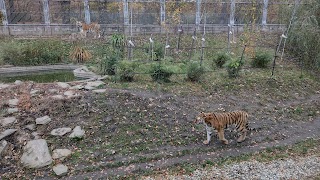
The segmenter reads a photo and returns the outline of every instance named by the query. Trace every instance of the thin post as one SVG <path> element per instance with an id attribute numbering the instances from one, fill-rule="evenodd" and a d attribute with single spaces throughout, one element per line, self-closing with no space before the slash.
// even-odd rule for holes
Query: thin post
<path id="1" fill-rule="evenodd" d="M 296 10 L 300 1 L 301 0 L 295 0 L 295 4 L 291 17 L 286 33 L 284 40 L 284 42 L 282 50 L 281 56 L 280 60 L 281 58 L 281 61 L 283 56 L 286 43 L 286 42 L 288 35 L 289 32 L 293 21 L 295 16 Z"/>
<path id="2" fill-rule="evenodd" d="M 231 0 L 230 11 L 230 16 L 229 23 L 232 27 L 234 25 L 234 21 L 235 11 L 235 0 Z"/>
<path id="3" fill-rule="evenodd" d="M 196 0 L 196 18 L 195 22 L 196 20 L 195 25 L 198 27 L 199 26 L 201 19 L 200 13 L 201 9 L 201 0 Z"/>
<path id="4" fill-rule="evenodd" d="M 85 22 L 86 24 L 90 24 L 91 23 L 90 12 L 89 4 L 88 0 L 84 0 L 84 2 L 83 0 L 84 4 L 85 18 Z"/>
<path id="5" fill-rule="evenodd" d="M 129 20 L 128 5 L 128 0 L 123 0 L 123 9 L 124 21 L 124 25 L 129 25 Z"/>
<path id="6" fill-rule="evenodd" d="M 247 45 L 244 45 L 244 50 L 243 48 L 242 54 L 240 60 L 241 63 L 243 60 L 244 55 L 245 51 Z"/>
<path id="7" fill-rule="evenodd" d="M 206 12 L 204 12 L 204 24 L 203 35 L 201 41 L 202 42 L 201 45 L 202 43 L 201 50 L 201 56 L 200 65 L 201 67 L 203 63 L 204 53 L 205 42 L 205 38 L 206 28 L 205 30 L 206 24 Z"/>
<path id="8" fill-rule="evenodd" d="M 228 39 L 227 52 L 230 53 L 230 38 L 231 26 L 232 25 L 228 24 L 228 33 L 227 31 L 228 35 Z"/>
<path id="9" fill-rule="evenodd" d="M 276 63 L 277 54 L 278 48 L 280 44 L 278 44 L 275 51 L 273 63 L 272 68 L 272 78 L 274 74 L 274 71 Z"/>
<path id="10" fill-rule="evenodd" d="M 268 6 L 268 0 L 264 0 L 263 10 L 262 15 L 262 26 L 265 26 L 267 24 L 267 20 Z"/>
<path id="11" fill-rule="evenodd" d="M 192 42 L 190 51 L 189 56 L 189 61 L 191 59 L 193 50 L 194 48 L 195 50 L 194 46 L 196 38 L 196 29 L 195 27 L 192 38 Z"/>
<path id="12" fill-rule="evenodd" d="M 160 0 L 160 22 L 161 26 L 163 23 L 164 25 L 166 20 L 165 5 L 165 1 L 167 0 Z"/>
<path id="13" fill-rule="evenodd" d="M 50 25 L 50 20 L 49 7 L 48 0 L 42 0 L 43 6 L 44 21 L 45 25 L 48 25 L 46 26 Z"/>
<path id="14" fill-rule="evenodd" d="M 0 9 L 2 16 L 2 23 L 6 28 L 8 24 L 7 11 L 6 13 L 6 8 L 4 0 L 0 0 Z"/>

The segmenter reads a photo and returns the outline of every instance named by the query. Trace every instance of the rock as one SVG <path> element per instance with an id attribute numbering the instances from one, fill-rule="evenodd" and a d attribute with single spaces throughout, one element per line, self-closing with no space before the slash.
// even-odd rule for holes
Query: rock
<path id="1" fill-rule="evenodd" d="M 52 98 L 57 99 L 64 99 L 64 96 L 62 95 L 53 95 Z"/>
<path id="2" fill-rule="evenodd" d="M 8 145 L 7 141 L 3 140 L 1 141 L 0 142 L 0 157 L 4 154 L 8 146 Z"/>
<path id="3" fill-rule="evenodd" d="M 71 132 L 72 129 L 70 128 L 64 128 L 66 127 L 62 128 L 53 129 L 50 134 L 56 136 L 62 136 L 69 132 Z"/>
<path id="4" fill-rule="evenodd" d="M 30 91 L 30 95 L 33 97 L 37 95 L 38 93 L 39 95 L 40 90 L 35 89 L 35 90 Z"/>
<path id="5" fill-rule="evenodd" d="M 25 128 L 31 131 L 34 131 L 36 129 L 36 125 L 34 124 L 29 124 L 25 126 Z"/>
<path id="6" fill-rule="evenodd" d="M 5 117 L 7 118 L 0 119 L 0 123 L 2 126 L 6 126 L 11 124 L 15 122 L 16 120 L 16 118 L 14 117 Z"/>
<path id="7" fill-rule="evenodd" d="M 18 108 L 8 108 L 7 112 L 10 113 L 8 114 L 14 113 L 19 111 Z"/>
<path id="8" fill-rule="evenodd" d="M 70 90 L 65 92 L 64 91 L 64 95 L 68 97 L 68 98 L 77 96 L 77 95 L 74 91 Z"/>
<path id="9" fill-rule="evenodd" d="M 51 93 L 57 93 L 59 91 L 56 89 L 49 89 L 48 91 Z"/>
<path id="10" fill-rule="evenodd" d="M 62 82 L 57 82 L 57 85 L 61 87 L 62 88 L 70 88 L 70 85 L 66 83 Z"/>
<path id="11" fill-rule="evenodd" d="M 0 89 L 3 89 L 9 87 L 11 85 L 0 83 Z"/>
<path id="12" fill-rule="evenodd" d="M 82 85 L 75 85 L 77 86 L 73 86 L 69 89 L 78 89 L 79 90 L 84 89 L 84 86 Z"/>
<path id="13" fill-rule="evenodd" d="M 86 86 L 85 84 L 85 89 L 89 90 L 94 89 L 100 86 L 106 84 L 102 81 L 94 81 L 90 82 L 87 82 Z"/>
<path id="14" fill-rule="evenodd" d="M 53 150 L 52 158 L 54 159 L 58 159 L 63 160 L 67 157 L 71 155 L 72 152 L 68 149 L 57 149 Z"/>
<path id="15" fill-rule="evenodd" d="M 20 85 L 24 83 L 23 82 L 19 80 L 17 80 L 13 83 L 16 85 Z"/>
<path id="16" fill-rule="evenodd" d="M 61 176 L 66 175 L 68 171 L 68 167 L 62 164 L 59 164 L 55 166 L 54 165 L 53 170 L 57 176 Z"/>
<path id="17" fill-rule="evenodd" d="M 0 140 L 12 134 L 18 130 L 16 129 L 8 129 L 0 133 Z"/>
<path id="18" fill-rule="evenodd" d="M 48 116 L 44 116 L 36 119 L 36 124 L 39 125 L 37 124 L 42 125 L 49 123 L 51 120 L 52 119 Z"/>
<path id="19" fill-rule="evenodd" d="M 25 147 L 23 148 L 24 150 L 23 154 L 21 158 L 21 162 L 24 167 L 31 168 L 39 168 L 44 167 L 51 164 L 52 163 L 52 159 L 50 154 L 49 151 L 46 140 L 42 139 L 36 139 L 38 140 L 33 140 L 29 141 Z"/>
<path id="20" fill-rule="evenodd" d="M 84 135 L 85 131 L 81 129 L 81 127 L 80 126 L 76 126 L 73 130 L 73 132 L 68 136 L 71 138 L 82 138 Z"/>
<path id="21" fill-rule="evenodd" d="M 19 99 L 15 99 L 17 98 L 13 99 L 10 99 L 8 102 L 10 107 L 16 107 L 18 104 L 19 103 Z"/>
<path id="22" fill-rule="evenodd" d="M 106 91 L 106 89 L 95 89 L 97 90 L 93 90 L 93 92 L 98 93 L 105 93 Z"/>

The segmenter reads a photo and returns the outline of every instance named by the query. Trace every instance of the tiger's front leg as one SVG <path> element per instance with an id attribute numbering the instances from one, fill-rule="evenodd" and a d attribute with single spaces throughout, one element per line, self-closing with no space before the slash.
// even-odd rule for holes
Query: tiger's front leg
<path id="1" fill-rule="evenodd" d="M 224 134 L 224 130 L 225 129 L 221 128 L 219 129 L 218 130 L 219 141 L 220 139 L 224 144 L 228 144 L 228 140 L 226 138 L 225 140 Z"/>
<path id="2" fill-rule="evenodd" d="M 206 145 L 210 143 L 212 131 L 210 127 L 206 125 L 207 139 L 208 140 L 203 141 L 203 144 L 207 144 Z"/>

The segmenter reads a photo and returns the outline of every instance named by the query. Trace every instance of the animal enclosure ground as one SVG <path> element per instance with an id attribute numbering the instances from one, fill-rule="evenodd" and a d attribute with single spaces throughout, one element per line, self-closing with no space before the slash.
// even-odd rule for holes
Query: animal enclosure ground
<path id="1" fill-rule="evenodd" d="M 63 93 L 64 89 L 59 88 L 55 83 L 41 84 L 27 82 L 21 85 L 15 85 L 11 88 L 0 89 L 1 103 L 1 116 L 8 116 L 5 111 L 8 105 L 4 102 L 15 97 L 24 99 L 16 116 L 19 121 L 10 128 L 16 128 L 20 131 L 30 131 L 22 128 L 38 117 L 49 115 L 53 120 L 47 125 L 37 126 L 37 131 L 48 143 L 49 149 L 66 148 L 73 152 L 72 156 L 62 161 L 70 170 L 67 176 L 71 179 L 110 177 L 120 177 L 133 175 L 142 175 L 147 172 L 161 170 L 186 163 L 195 165 L 207 162 L 214 163 L 221 159 L 232 156 L 239 156 L 260 151 L 267 148 L 287 146 L 312 138 L 317 140 L 320 136 L 320 82 L 312 77 L 305 75 L 302 79 L 296 69 L 284 69 L 278 68 L 275 76 L 270 79 L 270 70 L 248 69 L 243 70 L 240 77 L 235 79 L 228 79 L 225 70 L 219 70 L 208 74 L 202 82 L 194 83 L 185 81 L 183 76 L 175 75 L 170 83 L 162 84 L 155 83 L 147 79 L 142 80 L 137 79 L 132 83 L 115 83 L 107 80 L 105 85 L 98 88 L 106 88 L 106 93 L 93 93 L 92 91 L 76 90 L 79 96 L 62 100 L 50 98 L 54 88 Z M 242 109 L 249 113 L 250 126 L 259 130 L 251 133 L 243 143 L 236 143 L 237 134 L 231 129 L 224 133 L 231 144 L 223 145 L 214 137 L 209 145 L 201 144 L 206 137 L 204 126 L 191 123 L 200 111 L 209 111 L 222 112 Z M 22 167 L 19 160 L 23 145 L 16 141 L 15 137 L 5 138 L 12 146 L 12 155 L 2 160 L 0 172 L 4 178 L 12 179 L 23 176 L 27 178 L 41 177 L 56 178 L 50 167 L 34 170 L 29 170 Z M 61 138 L 49 135 L 51 130 L 61 127 L 74 127 L 80 125 L 85 131 L 85 137 L 80 139 Z M 24 96 L 27 90 L 39 89 L 39 94 L 28 98 Z M 60 163 L 56 160 L 54 164 Z"/>

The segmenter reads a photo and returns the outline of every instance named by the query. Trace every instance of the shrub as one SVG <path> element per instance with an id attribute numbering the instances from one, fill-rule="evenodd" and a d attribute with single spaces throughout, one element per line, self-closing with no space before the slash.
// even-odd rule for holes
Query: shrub
<path id="1" fill-rule="evenodd" d="M 2 47 L 2 53 L 1 57 L 5 63 L 18 66 L 38 65 L 51 64 L 62 63 L 67 56 L 70 49 L 63 43 L 59 41 L 53 40 L 35 40 L 37 41 L 21 42 L 13 42 L 9 43 Z"/>
<path id="2" fill-rule="evenodd" d="M 121 61 L 118 65 L 118 73 L 120 77 L 120 80 L 123 81 L 132 82 L 134 78 L 134 72 L 137 66 L 137 64 L 133 62 L 129 61 Z"/>
<path id="3" fill-rule="evenodd" d="M 118 61 L 118 57 L 116 52 L 115 54 L 113 51 L 113 53 L 105 55 L 101 60 L 100 63 L 100 68 L 99 66 L 100 72 L 101 74 L 106 75 L 115 75 L 116 73 L 116 66 Z"/>
<path id="4" fill-rule="evenodd" d="M 261 68 L 266 68 L 268 65 L 272 60 L 272 55 L 268 53 L 264 52 L 257 52 L 256 51 L 255 56 L 252 61 L 251 64 L 252 67 Z"/>
<path id="5" fill-rule="evenodd" d="M 150 71 L 151 75 L 151 79 L 152 77 L 153 81 L 162 82 L 170 82 L 169 78 L 173 75 L 174 72 L 173 71 L 170 67 L 165 65 L 153 64 L 151 67 Z"/>
<path id="6" fill-rule="evenodd" d="M 205 71 L 204 67 L 200 65 L 200 63 L 195 61 L 191 61 L 188 66 L 187 69 L 187 79 L 191 81 L 199 81 L 204 73 L 205 73 Z"/>
<path id="7" fill-rule="evenodd" d="M 164 56 L 164 45 L 160 44 L 162 43 L 155 42 L 153 48 L 153 60 L 157 61 L 161 60 Z M 145 44 L 145 49 L 146 53 L 150 54 L 150 58 L 152 58 L 151 49 L 150 44 L 146 45 Z"/>
<path id="8" fill-rule="evenodd" d="M 234 78 L 238 76 L 240 71 L 243 64 L 243 63 L 240 58 L 236 59 L 232 59 L 226 62 L 224 66 L 225 67 L 226 67 L 228 74 L 230 78 Z"/>
<path id="9" fill-rule="evenodd" d="M 223 66 L 226 62 L 231 60 L 231 58 L 229 54 L 225 53 L 220 53 L 215 57 L 214 57 L 213 61 L 217 67 L 222 68 Z"/>

